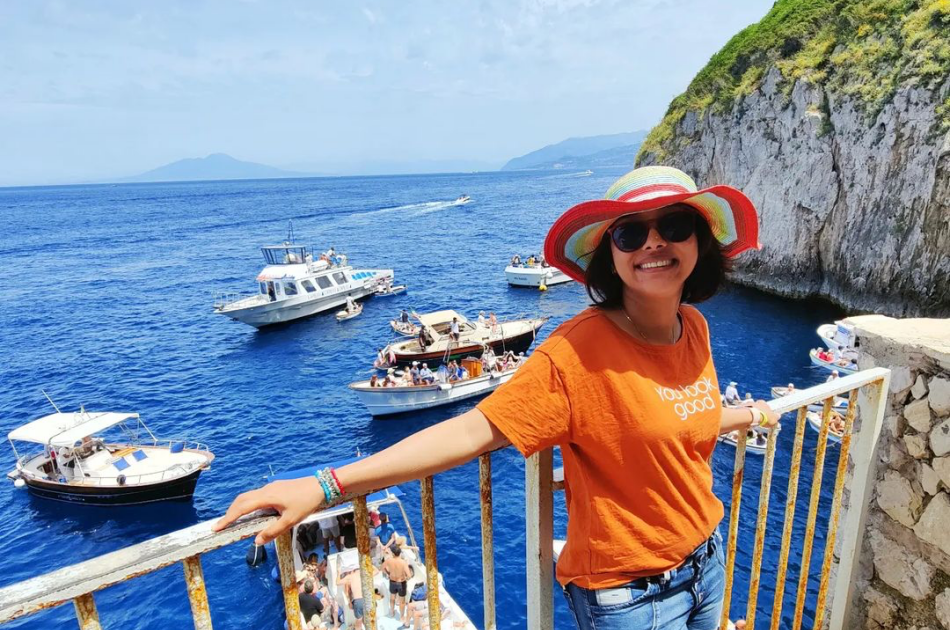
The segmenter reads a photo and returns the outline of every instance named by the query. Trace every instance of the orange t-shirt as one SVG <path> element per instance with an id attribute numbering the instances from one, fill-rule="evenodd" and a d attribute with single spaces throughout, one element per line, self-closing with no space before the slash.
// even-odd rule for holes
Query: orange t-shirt
<path id="1" fill-rule="evenodd" d="M 713 493 L 710 461 L 719 431 L 722 410 L 706 322 L 697 309 L 684 305 L 680 310 L 684 333 L 673 346 L 648 345 L 626 333 L 595 307 L 587 310 L 561 325 L 532 355 L 511 379 L 477 406 L 524 456 L 560 444 L 564 465 L 568 520 L 567 543 L 556 565 L 559 583 L 573 583 L 586 588 L 609 588 L 675 568 L 713 532 L 724 514 L 722 504 Z"/>

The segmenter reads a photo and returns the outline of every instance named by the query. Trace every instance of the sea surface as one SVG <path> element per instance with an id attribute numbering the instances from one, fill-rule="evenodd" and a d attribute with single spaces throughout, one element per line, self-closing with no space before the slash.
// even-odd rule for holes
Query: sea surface
<path id="1" fill-rule="evenodd" d="M 603 171 L 587 177 L 571 173 L 495 173 L 0 189 L 0 429 L 3 433 L 53 410 L 40 391 L 45 390 L 62 409 L 138 411 L 156 434 L 201 440 L 212 448 L 217 459 L 200 480 L 193 502 L 122 508 L 83 507 L 35 499 L 4 479 L 0 487 L 0 554 L 4 558 L 0 587 L 221 515 L 235 494 L 260 485 L 268 473 L 380 450 L 415 431 L 472 407 L 472 401 L 388 421 L 372 420 L 345 385 L 367 374 L 376 350 L 392 338 L 387 322 L 403 307 L 426 311 L 452 307 L 474 318 L 481 309 L 507 317 L 535 313 L 551 317 L 541 337 L 588 305 L 583 289 L 574 283 L 542 291 L 508 288 L 502 272 L 511 254 L 538 251 L 548 226 L 570 204 L 600 196 L 621 171 Z M 361 317 L 342 323 L 327 314 L 261 332 L 213 313 L 214 291 L 256 291 L 255 277 L 262 265 L 258 247 L 284 241 L 291 219 L 298 242 L 345 252 L 355 267 L 395 268 L 397 281 L 409 284 L 407 296 L 369 300 Z M 827 374 L 809 366 L 808 349 L 819 344 L 815 328 L 840 314 L 827 304 L 786 300 L 733 286 L 699 307 L 709 320 L 720 383 L 737 380 L 741 390 L 766 399 L 773 384 L 806 386 L 823 381 Z M 448 589 L 481 627 L 482 607 L 477 463 L 438 475 L 435 481 L 439 563 Z M 493 457 L 498 628 L 515 630 L 525 625 L 524 462 L 512 448 Z M 202 557 L 213 618 L 216 628 L 281 629 L 281 589 L 269 578 L 270 566 L 249 569 L 243 560 L 248 544 L 239 543 Z M 192 627 L 181 567 L 173 566 L 95 594 L 104 628 L 179 629 Z M 773 481 L 759 625 L 770 616 L 794 426 L 786 416 Z M 742 507 L 734 618 L 744 617 L 762 459 L 749 455 Z M 817 434 L 808 429 L 784 616 L 791 616 Z M 68 604 L 9 625 L 18 628 L 75 628 L 74 608 Z M 716 491 L 728 506 L 734 448 L 721 444 L 714 455 Z M 404 484 L 406 510 L 417 536 L 422 532 L 418 483 Z M 556 593 L 557 628 L 573 627 L 562 596 Z M 565 532 L 563 496 L 556 500 L 556 534 Z M 831 472 L 822 489 L 822 514 L 829 513 Z M 819 529 L 812 565 L 820 565 L 824 533 Z M 811 580 L 807 627 L 819 584 Z M 473 202 L 459 207 L 450 202 L 465 193 Z M 829 448 L 829 471 L 837 464 L 837 447 Z M 11 469 L 15 458 L 8 446 L 2 456 Z"/>

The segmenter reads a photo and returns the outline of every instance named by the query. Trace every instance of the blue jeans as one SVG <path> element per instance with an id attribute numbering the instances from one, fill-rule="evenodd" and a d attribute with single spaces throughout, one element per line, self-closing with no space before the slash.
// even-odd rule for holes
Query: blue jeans
<path id="1" fill-rule="evenodd" d="M 722 539 L 718 530 L 692 553 L 681 566 L 662 575 L 639 579 L 617 588 L 591 590 L 570 583 L 564 591 L 579 630 L 717 630 L 721 618 L 725 580 L 725 564 Z"/>

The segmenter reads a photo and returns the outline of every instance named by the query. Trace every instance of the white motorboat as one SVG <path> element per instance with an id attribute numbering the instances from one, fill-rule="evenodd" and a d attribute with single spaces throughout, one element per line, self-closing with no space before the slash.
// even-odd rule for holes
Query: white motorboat
<path id="1" fill-rule="evenodd" d="M 7 474 L 18 485 L 24 485 L 34 496 L 61 501 L 103 506 L 140 504 L 164 500 L 186 500 L 192 498 L 200 473 L 211 465 L 214 456 L 205 445 L 179 440 L 161 440 L 156 438 L 136 413 L 78 411 L 64 414 L 57 409 L 57 413 L 37 419 L 10 432 L 8 436 L 17 459 L 16 469 Z M 17 451 L 16 442 L 42 446 L 22 454 Z"/>
<path id="2" fill-rule="evenodd" d="M 522 262 L 521 256 L 513 256 L 511 263 L 505 269 L 505 275 L 509 285 L 515 287 L 522 287 L 541 288 L 569 282 L 573 280 L 559 269 L 547 265 L 542 259 L 529 256 Z"/>
<path id="3" fill-rule="evenodd" d="M 471 322 L 455 310 L 444 310 L 421 315 L 414 314 L 422 329 L 418 335 L 426 334 L 426 344 L 422 344 L 419 338 L 394 342 L 383 350 L 383 356 L 395 358 L 395 363 L 385 366 L 410 365 L 412 361 L 427 362 L 433 368 L 441 363 L 472 356 L 480 356 L 487 345 L 496 354 L 503 354 L 508 351 L 525 352 L 533 342 L 537 333 L 547 320 L 547 317 L 518 319 L 496 322 L 496 324 Z M 457 320 L 459 328 L 459 340 L 452 340 L 450 334 L 453 319 Z"/>
<path id="4" fill-rule="evenodd" d="M 830 370 L 834 370 L 848 375 L 856 373 L 858 369 L 855 362 L 846 358 L 834 358 L 840 356 L 836 351 L 830 350 L 826 353 L 817 349 L 813 349 L 808 353 L 812 363 L 817 366 Z M 830 357 L 822 356 L 820 355 L 830 355 Z"/>
<path id="5" fill-rule="evenodd" d="M 335 524 L 340 516 L 345 524 L 340 529 L 340 536 L 343 540 L 344 549 L 334 551 L 326 555 L 326 582 L 324 594 L 335 602 L 337 610 L 343 612 L 345 628 L 354 628 L 355 619 L 340 579 L 359 569 L 359 559 L 356 545 L 352 503 L 346 503 L 308 516 L 292 529 L 292 546 L 295 572 L 306 572 L 318 587 L 321 582 L 316 577 L 317 567 L 306 562 L 311 553 L 324 558 L 320 520 L 332 519 Z M 403 493 L 397 485 L 366 496 L 368 510 L 387 513 L 398 537 L 402 557 L 410 566 L 412 576 L 407 583 L 407 597 L 426 583 L 427 570 L 410 524 L 400 500 Z M 371 555 L 374 567 L 374 590 L 385 595 L 376 601 L 376 620 L 379 630 L 397 630 L 402 624 L 398 617 L 398 610 L 390 610 L 389 582 L 378 568 L 386 553 L 379 547 Z M 449 592 L 440 573 L 438 577 L 440 605 L 445 608 L 442 612 L 443 628 L 456 628 L 460 630 L 477 630 L 462 608 Z M 270 477 L 270 481 L 295 479 L 312 476 L 323 467 L 338 468 L 357 460 L 356 458 L 286 472 Z M 402 516 L 402 524 L 394 516 L 392 507 Z M 276 565 L 271 572 L 272 577 L 279 579 Z M 369 597 L 363 602 L 374 601 Z"/>
<path id="6" fill-rule="evenodd" d="M 225 295 L 215 300 L 214 312 L 258 328 L 290 321 L 335 309 L 346 304 L 348 298 L 358 300 L 375 294 L 380 282 L 392 282 L 394 274 L 393 269 L 355 269 L 350 266 L 345 255 L 330 251 L 314 259 L 310 248 L 287 242 L 281 245 L 263 247 L 262 251 L 266 265 L 258 275 L 259 293 L 251 296 Z"/>
<path id="7" fill-rule="evenodd" d="M 818 327 L 817 333 L 826 347 L 833 351 L 853 347 L 854 343 L 854 330 L 853 326 L 839 321 L 832 324 L 824 324 Z"/>
<path id="8" fill-rule="evenodd" d="M 354 382 L 349 385 L 372 416 L 377 417 L 415 411 L 444 405 L 489 393 L 513 376 L 518 367 L 513 367 L 503 371 L 493 371 L 453 382 L 437 382 L 430 385 L 401 385 L 386 387 L 381 380 L 378 386 L 371 386 L 371 381 L 365 380 Z"/>
<path id="9" fill-rule="evenodd" d="M 466 195 L 462 195 L 456 199 L 454 203 L 456 205 L 464 205 L 470 202 L 471 202 L 471 200 L 470 196 Z"/>
<path id="10" fill-rule="evenodd" d="M 817 412 L 811 412 L 806 413 L 806 418 L 810 427 L 817 432 L 820 433 L 822 421 L 822 416 Z M 835 443 L 840 443 L 843 437 L 843 433 L 834 429 L 833 426 L 829 426 L 828 435 L 827 437 L 828 441 Z M 833 420 L 835 413 L 833 410 L 832 415 Z"/>

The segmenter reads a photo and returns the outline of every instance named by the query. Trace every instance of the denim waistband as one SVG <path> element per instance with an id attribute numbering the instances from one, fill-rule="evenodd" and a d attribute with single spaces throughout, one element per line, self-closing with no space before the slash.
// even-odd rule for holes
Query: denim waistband
<path id="1" fill-rule="evenodd" d="M 678 571 L 691 565 L 702 566 L 708 558 L 712 557 L 715 553 L 718 545 L 721 545 L 722 541 L 718 527 L 707 539 L 693 550 L 683 561 L 680 565 L 672 569 L 656 575 L 642 577 L 631 581 L 628 585 L 634 587 L 645 588 L 651 583 L 660 583 L 669 582 Z"/>

